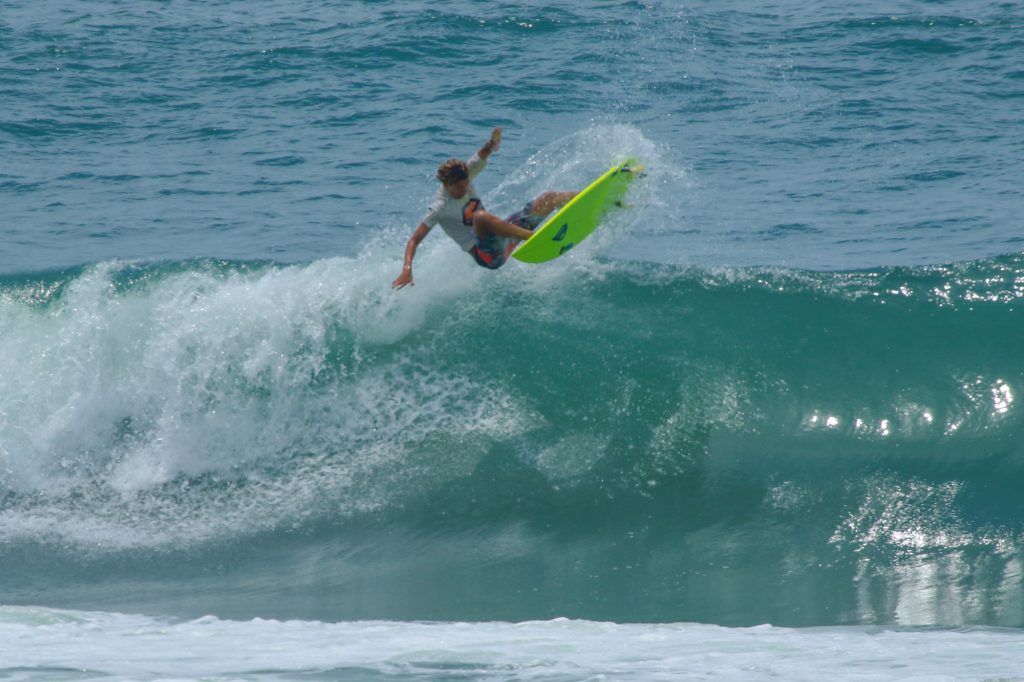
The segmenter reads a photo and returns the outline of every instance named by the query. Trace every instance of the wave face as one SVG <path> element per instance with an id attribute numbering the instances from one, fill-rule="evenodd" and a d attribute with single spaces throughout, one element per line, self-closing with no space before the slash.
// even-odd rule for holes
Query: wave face
<path id="1" fill-rule="evenodd" d="M 568 617 L 619 621 L 697 621 L 727 624 L 938 623 L 1024 624 L 1024 510 L 1018 488 L 1024 474 L 1024 323 L 1024 255 L 951 265 L 825 273 L 761 268 L 702 269 L 577 259 L 562 268 L 510 267 L 494 275 L 473 269 L 462 255 L 440 247 L 418 260 L 419 285 L 396 295 L 387 288 L 391 264 L 369 254 L 296 266 L 206 260 L 155 264 L 110 262 L 72 271 L 9 276 L 0 282 L 0 583 L 6 602 L 240 616 L 465 620 Z"/>

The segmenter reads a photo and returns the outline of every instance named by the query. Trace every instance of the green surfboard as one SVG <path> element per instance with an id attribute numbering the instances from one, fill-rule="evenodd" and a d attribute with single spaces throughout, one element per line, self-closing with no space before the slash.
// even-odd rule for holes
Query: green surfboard
<path id="1" fill-rule="evenodd" d="M 564 254 L 589 236 L 603 219 L 610 208 L 621 204 L 621 200 L 633 180 L 642 169 L 631 159 L 614 166 L 576 195 L 572 200 L 551 216 L 524 242 L 511 255 L 522 262 L 537 263 L 552 260 Z"/>

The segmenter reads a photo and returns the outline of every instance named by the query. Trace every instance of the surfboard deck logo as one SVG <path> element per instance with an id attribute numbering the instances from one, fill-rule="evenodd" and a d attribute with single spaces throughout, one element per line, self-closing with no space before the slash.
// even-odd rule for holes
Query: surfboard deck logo
<path id="1" fill-rule="evenodd" d="M 608 210 L 614 207 L 625 207 L 622 199 L 634 179 L 642 175 L 643 167 L 638 165 L 635 159 L 630 159 L 612 167 L 546 220 L 531 236 L 512 252 L 511 256 L 523 262 L 540 263 L 555 259 L 572 249 L 592 233 L 603 220 Z"/>

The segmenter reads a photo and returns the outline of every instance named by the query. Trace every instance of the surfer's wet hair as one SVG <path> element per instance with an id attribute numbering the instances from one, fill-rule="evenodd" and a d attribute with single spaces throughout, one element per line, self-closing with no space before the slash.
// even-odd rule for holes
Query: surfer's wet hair
<path id="1" fill-rule="evenodd" d="M 449 159 L 440 165 L 437 171 L 437 178 L 441 183 L 446 185 L 461 181 L 469 177 L 469 169 L 467 165 L 464 161 L 457 159 Z"/>

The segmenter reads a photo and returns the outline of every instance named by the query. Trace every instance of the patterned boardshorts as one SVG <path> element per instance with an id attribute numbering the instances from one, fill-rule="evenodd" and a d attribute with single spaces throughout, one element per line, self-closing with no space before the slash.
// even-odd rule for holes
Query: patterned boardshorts
<path id="1" fill-rule="evenodd" d="M 506 262 L 509 256 L 519 243 L 517 239 L 490 234 L 484 238 L 477 236 L 476 245 L 469 251 L 478 265 L 490 269 L 498 269 Z M 542 218 L 532 215 L 532 202 L 529 202 L 520 210 L 507 217 L 506 221 L 532 231 L 540 224 Z"/>

